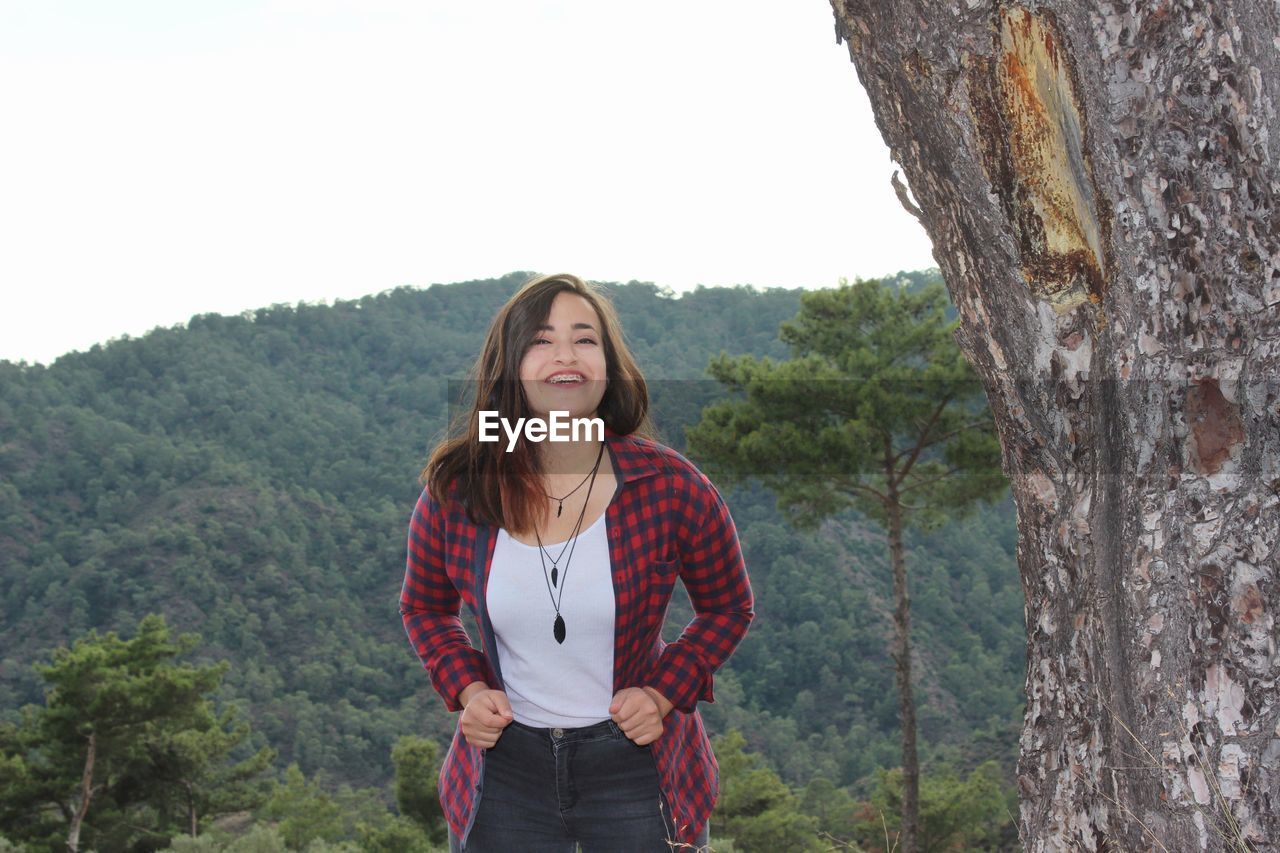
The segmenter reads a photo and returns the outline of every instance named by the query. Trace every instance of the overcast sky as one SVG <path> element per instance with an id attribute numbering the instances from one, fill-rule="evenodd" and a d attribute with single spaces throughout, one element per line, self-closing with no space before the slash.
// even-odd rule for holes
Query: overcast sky
<path id="1" fill-rule="evenodd" d="M 339 0 L 81 0 L 0 1 L 0 359 L 48 363 L 62 353 L 212 312 L 233 313 L 275 303 L 333 301 L 398 287 L 493 277 L 515 270 L 567 271 L 598 280 L 643 280 L 685 291 L 696 284 L 829 287 L 840 279 L 935 266 L 928 240 L 890 189 L 891 162 L 844 46 L 836 44 L 827 0 L 654 0 L 641 4 L 586 0 L 346 2 Z"/>

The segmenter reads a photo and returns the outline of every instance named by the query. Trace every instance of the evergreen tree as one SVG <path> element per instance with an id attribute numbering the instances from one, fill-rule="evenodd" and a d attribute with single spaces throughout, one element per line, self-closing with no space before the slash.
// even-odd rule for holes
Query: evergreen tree
<path id="1" fill-rule="evenodd" d="M 176 826 L 165 819 L 166 809 L 156 793 L 167 783 L 166 769 L 173 769 L 188 791 L 184 815 L 192 821 L 198 805 L 217 803 L 222 795 L 236 799 L 236 786 L 265 767 L 269 752 L 227 771 L 218 769 L 229 749 L 248 735 L 245 727 L 223 730 L 233 716 L 214 717 L 204 696 L 220 684 L 228 665 L 192 666 L 173 662 L 198 642 L 193 634 L 172 638 L 163 617 L 153 614 L 143 618 L 133 639 L 121 640 L 113 631 L 101 637 L 94 632 L 55 652 L 51 664 L 36 668 L 48 684 L 44 708 L 27 707 L 22 724 L 0 727 L 0 758 L 10 782 L 0 791 L 0 812 L 7 830 L 20 839 L 49 842 L 56 832 L 66 850 L 75 852 L 86 838 L 93 847 L 123 849 L 144 835 L 163 840 Z M 218 791 L 219 783 L 232 787 Z"/>
<path id="2" fill-rule="evenodd" d="M 358 827 L 360 853 L 436 853 L 440 850 L 439 841 L 430 837 L 420 824 L 405 817 L 392 817 L 388 815 L 386 819 L 373 824 L 361 823 Z"/>
<path id="3" fill-rule="evenodd" d="M 925 775 L 921 781 L 921 822 L 919 845 L 923 853 L 944 853 L 955 850 L 999 852 L 1020 850 L 1013 818 L 1017 797 L 1001 783 L 999 767 L 992 761 L 976 767 L 964 780 L 948 769 Z M 892 840 L 898 837 L 901 830 L 903 775 L 899 768 L 877 772 L 877 782 L 862 816 L 864 820 L 854 828 L 853 837 L 861 842 L 867 850 L 878 849 L 879 844 L 886 836 L 891 840 L 885 849 L 892 849 Z"/>
<path id="4" fill-rule="evenodd" d="M 202 821 L 207 822 L 219 816 L 255 808 L 265 800 L 270 790 L 270 780 L 265 775 L 277 755 L 274 749 L 265 746 L 244 760 L 228 765 L 228 755 L 249 737 L 249 725 L 239 721 L 236 709 L 230 706 L 218 717 L 205 703 L 188 726 L 178 730 L 156 725 L 143 736 L 144 752 L 137 764 L 129 769 L 129 778 L 137 780 L 138 796 L 156 808 L 165 827 L 178 826 L 193 837 L 199 834 Z"/>
<path id="5" fill-rule="evenodd" d="M 721 474 L 736 481 L 757 477 L 773 490 L 793 524 L 810 529 L 846 508 L 855 508 L 888 530 L 895 602 L 893 655 L 899 692 L 904 778 L 902 850 L 917 852 L 919 780 L 910 648 L 910 607 L 903 540 L 903 529 L 910 523 L 928 531 L 969 510 L 977 500 L 996 498 L 1005 488 L 992 421 L 970 367 L 951 337 L 956 323 L 945 322 L 946 294 L 941 285 L 931 285 L 914 294 L 894 291 L 876 280 L 804 294 L 797 318 L 782 325 L 781 338 L 791 347 L 793 359 L 777 362 L 748 355 L 713 359 L 709 371 L 717 380 L 746 396 L 709 405 L 700 423 L 688 431 L 690 450 Z"/>
<path id="6" fill-rule="evenodd" d="M 857 821 L 858 804 L 850 794 L 824 777 L 815 777 L 805 787 L 800 797 L 799 810 L 816 818 L 819 836 L 837 845 L 847 845 L 855 838 L 860 828 Z"/>
<path id="7" fill-rule="evenodd" d="M 277 786 L 272 795 L 259 812 L 259 818 L 274 822 L 276 830 L 284 840 L 289 849 L 302 850 L 314 841 L 338 841 L 344 836 L 343 815 L 333 796 L 325 792 L 317 780 L 308 780 L 296 764 L 291 764 L 286 770 L 284 783 Z"/>
<path id="8" fill-rule="evenodd" d="M 392 751 L 392 759 L 395 769 L 395 795 L 398 808 L 401 814 L 415 823 L 435 841 L 443 841 L 446 836 L 445 822 L 438 795 L 439 749 L 435 741 L 407 734 L 397 741 Z"/>
<path id="9" fill-rule="evenodd" d="M 720 771 L 720 796 L 712 816 L 712 829 L 716 836 L 732 839 L 734 850 L 744 853 L 771 853 L 775 851 L 822 851 L 827 848 L 818 840 L 816 819 L 800 812 L 795 796 L 782 780 L 756 754 L 747 752 L 742 734 L 735 729 L 715 740 L 714 748 Z"/>

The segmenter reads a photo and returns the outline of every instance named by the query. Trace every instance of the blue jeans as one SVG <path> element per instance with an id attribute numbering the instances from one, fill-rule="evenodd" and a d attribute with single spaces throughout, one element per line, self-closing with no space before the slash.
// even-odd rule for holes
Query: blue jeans
<path id="1" fill-rule="evenodd" d="M 515 722 L 508 725 L 493 748 L 486 751 L 480 803 L 465 848 L 451 830 L 449 838 L 451 853 L 571 853 L 580 845 L 583 853 L 671 853 L 675 836 L 670 821 L 670 812 L 661 794 L 651 749 L 632 743 L 611 719 L 591 726 L 576 729 L 534 728 Z M 698 844 L 706 845 L 708 830 L 704 827 Z"/>

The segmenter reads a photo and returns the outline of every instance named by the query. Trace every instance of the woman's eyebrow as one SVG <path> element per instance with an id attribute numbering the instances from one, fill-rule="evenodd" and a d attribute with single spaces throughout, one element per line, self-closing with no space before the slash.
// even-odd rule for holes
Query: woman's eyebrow
<path id="1" fill-rule="evenodd" d="M 584 329 L 593 331 L 597 331 L 594 324 L 579 322 L 571 324 L 571 329 L 575 330 L 580 329 Z M 550 324 L 543 324 L 536 327 L 536 331 L 555 331 L 555 327 Z"/>

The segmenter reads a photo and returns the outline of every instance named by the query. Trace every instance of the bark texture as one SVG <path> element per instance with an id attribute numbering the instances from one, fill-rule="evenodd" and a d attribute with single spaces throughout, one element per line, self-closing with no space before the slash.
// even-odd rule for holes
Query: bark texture
<path id="1" fill-rule="evenodd" d="M 92 783 L 96 753 L 96 733 L 90 733 L 88 737 L 86 758 L 81 781 L 79 801 L 71 821 L 68 832 L 67 849 L 70 853 L 78 853 L 81 830 L 91 801 L 94 790 Z"/>
<path id="2" fill-rule="evenodd" d="M 1016 504 L 1028 634 L 1027 704 L 1019 760 L 1020 828 L 1027 850 L 1263 850 L 1280 837 L 1280 709 L 1276 657 L 1280 526 L 1280 223 L 1276 223 L 1280 25 L 1273 2 L 1204 2 L 995 4 L 982 0 L 832 1 L 838 38 L 846 42 L 883 134 L 909 182 L 962 322 L 956 339 L 983 380 L 994 411 Z"/>
<path id="3" fill-rule="evenodd" d="M 896 684 L 899 692 L 899 709 L 902 738 L 902 759 L 903 779 L 901 831 L 898 849 L 903 853 L 918 853 L 920 829 L 919 804 L 919 764 L 917 748 L 917 727 L 912 679 L 910 628 L 910 602 L 903 536 L 902 506 L 888 438 L 886 441 L 886 477 L 888 498 L 886 505 L 893 584 L 895 632 L 892 655 L 895 665 Z"/>

